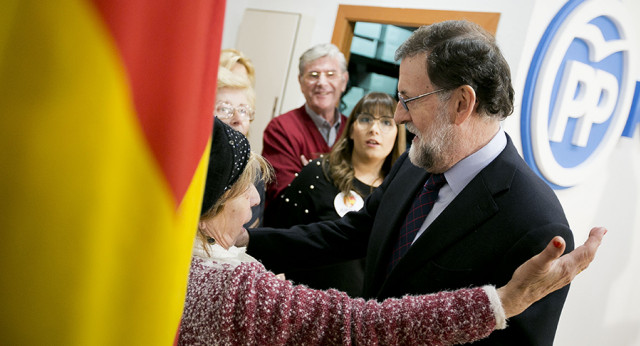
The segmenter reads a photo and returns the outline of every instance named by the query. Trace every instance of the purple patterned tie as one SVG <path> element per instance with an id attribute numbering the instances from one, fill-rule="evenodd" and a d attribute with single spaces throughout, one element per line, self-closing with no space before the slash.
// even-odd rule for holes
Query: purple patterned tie
<path id="1" fill-rule="evenodd" d="M 428 214 L 437 200 L 439 189 L 447 182 L 443 174 L 432 174 L 427 180 L 421 191 L 415 199 L 406 217 L 405 221 L 400 230 L 399 236 L 393 249 L 387 270 L 387 276 L 404 255 L 405 255 Z"/>

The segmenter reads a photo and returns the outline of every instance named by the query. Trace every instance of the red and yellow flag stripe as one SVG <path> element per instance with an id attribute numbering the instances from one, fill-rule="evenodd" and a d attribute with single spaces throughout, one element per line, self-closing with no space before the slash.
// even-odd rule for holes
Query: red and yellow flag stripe
<path id="1" fill-rule="evenodd" d="M 178 1 L 153 0 L 101 1 L 64 0 L 58 1 L 4 0 L 0 6 L 0 225 L 3 234 L 0 244 L 0 344 L 92 345 L 111 344 L 159 345 L 172 343 L 179 322 L 186 286 L 192 244 L 198 219 L 207 163 L 218 60 L 224 12 L 224 0 Z"/>

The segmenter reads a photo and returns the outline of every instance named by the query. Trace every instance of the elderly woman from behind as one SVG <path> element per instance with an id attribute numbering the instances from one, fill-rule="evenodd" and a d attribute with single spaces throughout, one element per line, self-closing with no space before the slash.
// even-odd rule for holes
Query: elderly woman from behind
<path id="1" fill-rule="evenodd" d="M 178 340 L 179 345 L 202 344 L 267 344 L 271 345 L 294 344 L 449 344 L 470 342 L 488 336 L 495 328 L 505 328 L 506 318 L 516 315 L 547 294 L 567 284 L 591 262 L 606 230 L 599 228 L 593 229 L 586 243 L 569 254 L 558 258 L 564 251 L 565 244 L 561 237 L 555 237 L 543 252 L 526 262 L 517 269 L 511 281 L 499 289 L 489 286 L 418 296 L 406 296 L 400 299 L 388 299 L 382 302 L 350 298 L 347 294 L 334 290 L 321 291 L 294 285 L 289 281 L 280 279 L 234 244 L 248 235 L 242 225 L 251 217 L 250 206 L 259 202 L 253 181 L 261 172 L 264 177 L 270 176 L 265 161 L 251 153 L 247 139 L 216 118 L 202 211 L 195 243 L 184 310 Z"/>
<path id="2" fill-rule="evenodd" d="M 364 205 L 364 201 L 375 188 L 380 185 L 396 160 L 406 150 L 405 126 L 396 124 L 393 118 L 396 106 L 396 100 L 386 93 L 373 92 L 364 96 L 355 106 L 348 119 L 345 130 L 336 142 L 328 155 L 312 161 L 306 165 L 282 194 L 271 203 L 265 213 L 265 226 L 281 228 L 287 228 L 300 224 L 308 224 L 319 221 L 338 219 L 350 211 L 357 211 Z M 305 270 L 294 271 L 285 273 L 289 280 L 318 289 L 336 288 L 347 293 L 352 297 L 361 296 L 364 277 L 364 258 Z"/>

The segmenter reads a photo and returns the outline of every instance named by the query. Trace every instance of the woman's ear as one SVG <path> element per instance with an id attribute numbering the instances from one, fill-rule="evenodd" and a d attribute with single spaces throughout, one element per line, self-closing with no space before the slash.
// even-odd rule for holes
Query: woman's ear
<path id="1" fill-rule="evenodd" d="M 206 228 L 206 223 L 203 221 L 199 221 L 198 224 L 198 229 L 202 231 L 204 231 Z"/>

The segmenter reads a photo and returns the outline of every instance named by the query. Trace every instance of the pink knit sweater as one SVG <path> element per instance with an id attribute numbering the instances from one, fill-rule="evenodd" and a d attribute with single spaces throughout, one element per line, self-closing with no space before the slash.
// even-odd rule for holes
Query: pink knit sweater
<path id="1" fill-rule="evenodd" d="M 178 345 L 316 345 L 355 344 L 360 345 L 391 344 L 414 345 L 420 344 L 443 345 L 469 342 L 488 336 L 496 326 L 496 319 L 487 294 L 483 288 L 466 289 L 423 296 L 406 296 L 400 299 L 388 299 L 381 303 L 372 300 L 354 299 L 336 290 L 318 291 L 280 279 L 257 262 L 233 264 L 193 256 L 185 306 L 182 319 Z"/>

